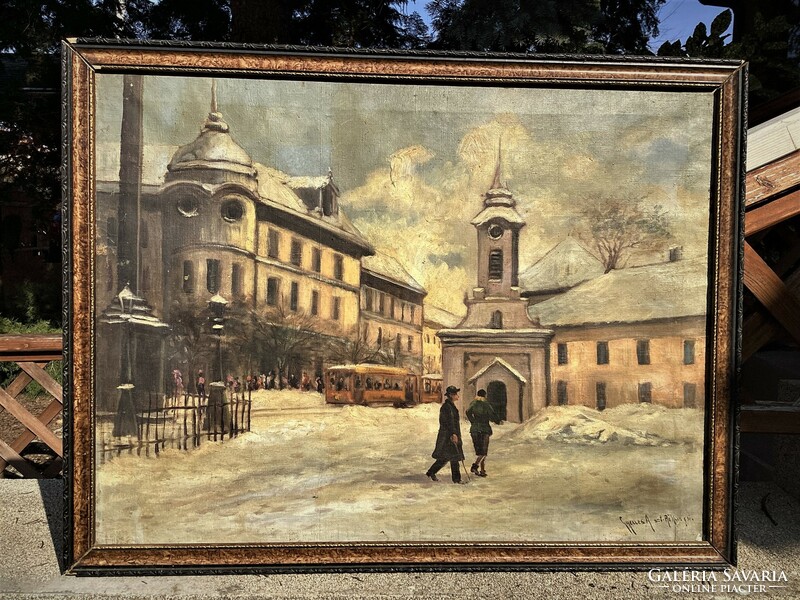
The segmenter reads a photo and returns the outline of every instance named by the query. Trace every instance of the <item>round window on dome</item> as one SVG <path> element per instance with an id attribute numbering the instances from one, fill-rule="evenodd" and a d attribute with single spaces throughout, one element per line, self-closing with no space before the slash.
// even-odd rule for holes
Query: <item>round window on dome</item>
<path id="1" fill-rule="evenodd" d="M 504 231 L 502 227 L 498 224 L 494 224 L 489 227 L 488 232 L 489 237 L 493 239 L 498 239 L 502 237 Z"/>
<path id="2" fill-rule="evenodd" d="M 221 212 L 223 219 L 229 222 L 235 222 L 242 219 L 244 212 L 244 208 L 241 202 L 237 200 L 227 200 L 222 204 Z"/>
<path id="3" fill-rule="evenodd" d="M 199 215 L 199 203 L 197 199 L 193 197 L 182 197 L 177 202 L 177 208 L 180 214 L 186 217 L 193 217 Z"/>

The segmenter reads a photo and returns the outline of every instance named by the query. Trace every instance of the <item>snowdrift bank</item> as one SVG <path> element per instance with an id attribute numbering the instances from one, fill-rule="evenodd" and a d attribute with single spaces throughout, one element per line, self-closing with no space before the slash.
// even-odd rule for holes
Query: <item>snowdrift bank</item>
<path id="1" fill-rule="evenodd" d="M 703 442 L 703 416 L 701 411 L 692 409 L 671 409 L 650 405 L 624 405 L 601 412 L 587 407 L 577 406 L 557 406 L 544 409 L 531 419 L 506 435 L 504 439 L 511 442 L 526 442 L 532 440 L 547 440 L 581 444 L 596 444 L 615 443 L 623 445 L 657 446 L 684 443 Z"/>

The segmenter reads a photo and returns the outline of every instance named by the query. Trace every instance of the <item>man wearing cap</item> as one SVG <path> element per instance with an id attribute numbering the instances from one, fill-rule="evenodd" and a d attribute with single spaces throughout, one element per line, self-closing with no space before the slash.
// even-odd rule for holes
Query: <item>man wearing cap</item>
<path id="1" fill-rule="evenodd" d="M 431 456 L 436 460 L 426 473 L 427 477 L 434 481 L 438 481 L 436 474 L 446 463 L 450 462 L 453 483 L 462 483 L 459 467 L 459 462 L 464 460 L 460 427 L 459 413 L 455 403 L 458 399 L 459 389 L 454 386 L 447 386 L 445 394 L 445 400 L 440 408 L 439 423 L 439 429 L 435 448 Z"/>
<path id="2" fill-rule="evenodd" d="M 491 404 L 486 401 L 486 391 L 482 389 L 477 392 L 475 398 L 466 411 L 466 415 L 471 424 L 470 431 L 476 455 L 476 459 L 471 467 L 471 472 L 481 477 L 486 477 L 485 462 L 488 453 L 489 439 L 492 434 L 491 421 L 499 424 L 499 420 Z"/>

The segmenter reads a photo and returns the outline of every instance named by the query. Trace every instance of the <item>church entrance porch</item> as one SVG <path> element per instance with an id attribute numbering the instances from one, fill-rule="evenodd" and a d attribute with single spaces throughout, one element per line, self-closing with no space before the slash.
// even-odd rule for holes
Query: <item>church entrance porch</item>
<path id="1" fill-rule="evenodd" d="M 487 394 L 487 400 L 494 410 L 498 420 L 504 421 L 507 420 L 507 396 L 505 384 L 501 381 L 491 381 L 488 385 L 486 390 Z"/>

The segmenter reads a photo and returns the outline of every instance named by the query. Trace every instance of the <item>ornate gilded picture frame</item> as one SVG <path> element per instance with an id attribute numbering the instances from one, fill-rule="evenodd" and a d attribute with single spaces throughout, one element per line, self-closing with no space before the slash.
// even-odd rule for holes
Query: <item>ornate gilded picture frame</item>
<path id="1" fill-rule="evenodd" d="M 678 565 L 722 566 L 736 561 L 733 522 L 736 457 L 735 392 L 741 308 L 741 237 L 746 70 L 742 63 L 631 58 L 370 52 L 293 48 L 71 40 L 63 45 L 66 461 L 65 565 L 76 574 L 275 572 L 332 570 L 613 568 Z"/>

